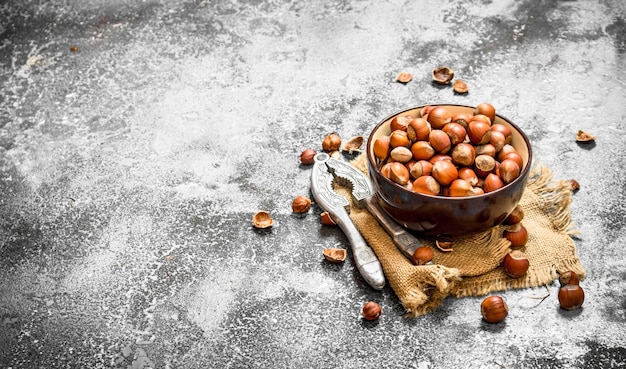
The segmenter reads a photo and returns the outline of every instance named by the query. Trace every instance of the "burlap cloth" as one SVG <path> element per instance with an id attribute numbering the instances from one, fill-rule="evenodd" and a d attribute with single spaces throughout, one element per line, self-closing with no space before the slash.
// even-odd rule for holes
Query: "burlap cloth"
<path id="1" fill-rule="evenodd" d="M 350 216 L 358 229 L 379 258 L 388 282 L 405 309 L 407 317 L 415 317 L 425 314 L 439 306 L 446 296 L 480 296 L 491 292 L 548 285 L 564 271 L 573 270 L 583 279 L 585 272 L 571 236 L 580 232 L 572 229 L 571 215 L 569 210 L 572 199 L 571 184 L 567 181 L 554 181 L 552 172 L 547 166 L 537 165 L 531 170 L 525 191 L 520 202 L 525 214 L 522 223 L 528 230 L 529 238 L 525 247 L 521 249 L 529 258 L 530 267 L 525 277 L 516 279 L 508 277 L 499 265 L 509 250 L 510 242 L 501 236 L 506 226 L 498 226 L 481 234 L 453 238 L 453 252 L 440 252 L 431 239 L 423 239 L 424 243 L 436 251 L 432 264 L 421 266 L 413 265 L 396 247 L 390 237 L 367 210 L 351 205 Z M 350 163 L 367 174 L 365 155 L 361 155 Z M 350 199 L 348 190 L 336 185 L 336 191 Z"/>

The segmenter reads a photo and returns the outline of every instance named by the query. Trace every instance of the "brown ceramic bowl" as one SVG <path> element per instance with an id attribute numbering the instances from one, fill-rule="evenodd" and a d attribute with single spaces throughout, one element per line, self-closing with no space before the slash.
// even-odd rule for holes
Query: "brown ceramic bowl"
<path id="1" fill-rule="evenodd" d="M 527 182 L 532 155 L 531 146 L 527 137 L 518 126 L 498 114 L 492 124 L 503 124 L 512 129 L 512 144 L 523 159 L 524 164 L 519 176 L 515 180 L 498 190 L 480 195 L 465 197 L 453 197 L 435 196 L 414 192 L 398 185 L 380 173 L 373 151 L 373 143 L 379 137 L 390 134 L 390 121 L 396 116 L 409 114 L 418 118 L 423 105 L 395 113 L 382 120 L 370 133 L 367 144 L 367 161 L 369 174 L 380 205 L 398 223 L 420 235 L 438 237 L 467 235 L 487 230 L 501 223 L 520 201 Z M 464 112 L 474 113 L 475 107 L 441 104 L 453 114 Z"/>

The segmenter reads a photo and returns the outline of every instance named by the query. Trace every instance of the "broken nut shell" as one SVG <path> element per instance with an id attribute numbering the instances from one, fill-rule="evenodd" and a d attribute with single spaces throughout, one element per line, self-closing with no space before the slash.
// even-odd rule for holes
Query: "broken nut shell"
<path id="1" fill-rule="evenodd" d="M 252 219 L 253 225 L 256 228 L 263 229 L 268 228 L 272 226 L 274 222 L 272 217 L 268 214 L 270 213 L 266 211 L 258 211 L 258 212 L 254 214 Z"/>
<path id="2" fill-rule="evenodd" d="M 342 150 L 347 152 L 350 154 L 361 151 L 360 149 L 363 144 L 365 140 L 363 136 L 357 136 L 352 138 L 345 142 L 342 148 Z"/>
<path id="3" fill-rule="evenodd" d="M 340 263 L 344 261 L 345 261 L 347 253 L 346 249 L 332 248 L 328 248 L 323 250 L 323 255 L 325 259 L 329 262 L 334 263 Z"/>
<path id="4" fill-rule="evenodd" d="M 449 84 L 451 80 L 452 80 L 454 76 L 454 72 L 451 68 L 443 66 L 442 67 L 438 67 L 433 69 L 432 72 L 432 77 L 435 82 L 441 84 Z"/>

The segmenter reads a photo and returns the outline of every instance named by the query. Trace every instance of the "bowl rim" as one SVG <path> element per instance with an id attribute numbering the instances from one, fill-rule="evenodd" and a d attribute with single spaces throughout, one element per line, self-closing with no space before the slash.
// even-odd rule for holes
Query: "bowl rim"
<path id="1" fill-rule="evenodd" d="M 408 194 L 413 194 L 426 197 L 427 198 L 440 199 L 452 201 L 466 201 L 469 199 L 478 199 L 485 198 L 506 190 L 519 181 L 525 180 L 532 164 L 532 147 L 529 139 L 523 130 L 509 119 L 496 112 L 496 116 L 503 120 L 514 128 L 520 135 L 523 139 L 527 147 L 528 155 L 526 164 L 516 179 L 497 190 L 477 195 L 458 197 L 454 197 L 439 195 L 433 195 L 412 191 L 397 184 L 388 178 L 381 174 L 382 179 L 395 186 L 399 189 Z M 384 123 L 401 114 L 412 110 L 421 109 L 428 106 L 447 106 L 467 108 L 476 110 L 475 106 L 460 104 L 436 103 L 438 104 L 428 104 L 411 107 L 391 114 L 379 121 L 369 133 L 366 147 L 366 151 L 368 167 L 380 173 L 375 164 L 376 162 L 372 155 L 371 145 L 373 145 L 372 139 L 375 133 Z"/>

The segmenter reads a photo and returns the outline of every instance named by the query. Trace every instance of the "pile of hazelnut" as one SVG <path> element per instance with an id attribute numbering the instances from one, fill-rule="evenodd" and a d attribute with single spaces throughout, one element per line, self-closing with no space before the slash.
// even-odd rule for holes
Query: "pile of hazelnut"
<path id="1" fill-rule="evenodd" d="M 413 191 L 430 195 L 457 197 L 477 195 L 496 190 L 517 179 L 523 167 L 523 159 L 512 145 L 512 130 L 506 125 L 493 123 L 495 119 L 495 109 L 490 103 L 480 103 L 473 113 L 452 114 L 448 109 L 442 106 L 427 106 L 421 109 L 419 118 L 409 115 L 399 115 L 393 118 L 390 123 L 391 134 L 376 139 L 373 144 L 373 151 L 380 172 L 398 185 Z"/>

